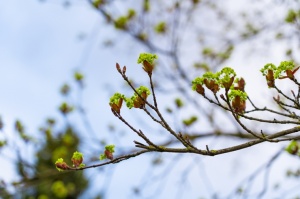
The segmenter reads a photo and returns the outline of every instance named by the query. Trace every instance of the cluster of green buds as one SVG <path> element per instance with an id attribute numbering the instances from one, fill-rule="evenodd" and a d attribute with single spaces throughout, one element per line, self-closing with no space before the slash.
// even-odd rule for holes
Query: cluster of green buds
<path id="1" fill-rule="evenodd" d="M 235 78 L 234 82 L 230 87 L 230 91 L 228 95 L 228 97 L 231 103 L 231 105 L 235 113 L 242 114 L 245 112 L 246 106 L 247 94 L 245 91 L 245 80 L 242 78 Z"/>
<path id="2" fill-rule="evenodd" d="M 140 87 L 136 89 L 137 94 L 136 92 L 131 98 L 126 98 L 123 94 L 117 93 L 114 94 L 110 99 L 110 100 L 109 104 L 112 110 L 119 114 L 120 114 L 121 109 L 123 101 L 125 100 L 126 102 L 126 106 L 130 109 L 134 107 L 135 108 L 142 108 L 145 106 L 147 97 L 150 95 L 150 91 L 147 87 L 143 86 L 140 86 Z"/>
<path id="3" fill-rule="evenodd" d="M 295 78 L 294 75 L 297 71 L 299 68 L 300 67 L 295 68 L 295 66 L 294 62 L 290 61 L 282 61 L 278 67 L 277 68 L 274 64 L 270 63 L 267 64 L 260 70 L 265 78 L 266 76 L 267 85 L 271 88 L 275 87 L 275 79 L 283 79 L 288 78 L 292 80 L 296 79 Z M 286 73 L 285 77 L 284 75 L 283 77 L 282 73 Z"/>
<path id="4" fill-rule="evenodd" d="M 232 107 L 234 111 L 235 112 L 240 114 L 244 113 L 244 112 L 246 108 L 247 93 L 243 91 L 239 90 L 231 90 L 228 96 L 231 102 Z"/>
<path id="5" fill-rule="evenodd" d="M 136 91 L 131 98 L 126 98 L 123 94 L 117 93 L 114 94 L 110 99 L 109 105 L 114 113 L 120 114 L 121 109 L 123 101 L 125 100 L 126 102 L 127 107 L 130 109 L 134 107 L 135 108 L 141 108 L 145 107 L 147 97 L 151 94 L 149 89 L 145 86 L 141 86 L 134 91 Z M 149 53 L 141 53 L 139 56 L 137 63 L 142 63 L 144 71 L 151 77 L 153 69 L 154 69 L 154 62 L 157 58 L 157 55 Z M 124 77 L 126 72 L 126 68 L 125 65 L 121 71 L 121 69 L 119 64 L 117 62 L 116 67 L 119 73 L 123 75 Z"/>
<path id="6" fill-rule="evenodd" d="M 285 150 L 289 153 L 293 155 L 297 155 L 300 156 L 300 145 L 297 141 L 293 140 L 293 142 L 292 140 L 288 146 L 287 146 Z"/>
<path id="7" fill-rule="evenodd" d="M 83 154 L 79 152 L 75 151 L 77 152 L 74 152 L 72 157 L 71 160 L 73 164 L 73 168 L 74 167 L 76 168 L 86 166 L 82 163 L 83 161 Z"/>
<path id="8" fill-rule="evenodd" d="M 144 71 L 148 73 L 149 76 L 153 75 L 152 74 L 153 68 L 154 70 L 155 63 L 154 63 L 157 58 L 158 58 L 157 55 L 149 53 L 141 53 L 138 59 L 137 63 L 140 64 L 140 62 L 143 66 Z"/>
<path id="9" fill-rule="evenodd" d="M 225 89 L 227 91 L 230 89 L 233 83 L 236 74 L 232 68 L 226 67 L 221 70 L 221 71 L 216 73 L 208 72 L 204 73 L 202 77 L 198 77 L 193 80 L 192 83 L 192 89 L 202 95 L 205 95 L 205 90 L 203 86 L 204 85 L 215 94 L 220 90 L 220 87 Z"/>
<path id="10" fill-rule="evenodd" d="M 215 94 L 219 91 L 220 88 L 218 82 L 219 82 L 218 75 L 211 72 L 206 72 L 202 77 L 198 77 L 193 80 L 192 83 L 192 89 L 199 93 L 200 94 L 204 96 L 205 94 L 205 90 L 203 86 L 204 85 Z"/>
<path id="11" fill-rule="evenodd" d="M 111 109 L 119 114 L 120 114 L 120 111 L 122 106 L 123 100 L 126 100 L 125 96 L 119 93 L 115 93 L 110 99 L 109 105 L 111 106 Z"/>
<path id="12" fill-rule="evenodd" d="M 217 73 L 219 81 L 219 83 L 223 89 L 224 87 L 227 92 L 231 87 L 234 81 L 236 75 L 235 71 L 231 68 L 230 67 L 226 67 L 221 70 L 221 71 Z"/>
<path id="13" fill-rule="evenodd" d="M 225 67 L 220 71 L 216 73 L 208 72 L 204 73 L 202 77 L 198 77 L 193 80 L 192 83 L 192 90 L 193 90 L 202 95 L 205 96 L 205 90 L 204 86 L 210 90 L 215 94 L 222 88 L 224 88 L 226 93 L 230 93 L 228 95 L 229 101 L 230 101 L 235 112 L 238 113 L 242 114 L 245 110 L 246 106 L 247 95 L 245 91 L 244 92 L 245 82 L 243 78 L 236 78 L 236 74 L 234 70 L 233 69 L 229 67 Z"/>
<path id="14" fill-rule="evenodd" d="M 113 154 L 115 151 L 115 145 L 107 145 L 106 144 L 104 153 L 100 155 L 99 159 L 101 160 L 108 159 L 113 160 Z"/>
<path id="15" fill-rule="evenodd" d="M 131 107 L 138 108 L 143 108 L 145 105 L 147 97 L 150 95 L 150 91 L 147 87 L 143 86 L 141 86 L 135 90 L 138 92 L 134 94 L 131 98 L 127 98 L 126 100 L 126 104 L 129 109 L 133 108 Z"/>
<path id="16" fill-rule="evenodd" d="M 75 151 L 77 152 L 74 152 L 72 157 L 71 160 L 73 164 L 73 167 L 76 168 L 82 168 L 86 165 L 82 163 L 83 161 L 83 154 L 79 152 Z M 62 171 L 67 170 L 73 168 L 71 167 L 65 162 L 64 162 L 63 158 L 59 158 L 55 163 L 55 165 L 58 171 Z"/>

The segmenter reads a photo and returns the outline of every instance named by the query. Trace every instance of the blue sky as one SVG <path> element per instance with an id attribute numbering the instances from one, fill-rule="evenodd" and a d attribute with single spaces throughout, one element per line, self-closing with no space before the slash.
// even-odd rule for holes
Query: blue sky
<path id="1" fill-rule="evenodd" d="M 90 29 L 93 22 L 97 19 L 94 13 L 89 11 L 88 6 L 79 7 L 75 7 L 67 11 L 59 3 L 55 4 L 40 3 L 34 0 L 24 1 L 11 0 L 13 1 L 1 1 L 0 20 L 1 25 L 0 38 L 0 57 L 1 66 L 0 68 L 2 76 L 0 85 L 4 98 L 1 98 L 1 109 L 6 118 L 10 116 L 6 114 L 13 114 L 18 117 L 34 121 L 41 115 L 53 112 L 53 105 L 57 102 L 58 94 L 58 90 L 63 82 L 72 75 L 73 70 L 77 65 L 83 50 L 83 43 L 78 42 L 77 35 L 81 32 Z M 82 15 L 91 18 L 83 23 L 83 19 Z M 27 117 L 29 112 L 32 117 Z M 33 112 L 33 105 L 36 106 Z"/>
<path id="2" fill-rule="evenodd" d="M 0 113 L 5 124 L 4 133 L 13 139 L 13 126 L 16 119 L 20 119 L 24 124 L 27 132 L 32 135 L 36 135 L 38 129 L 49 116 L 59 118 L 58 107 L 63 100 L 58 91 L 63 84 L 72 82 L 73 73 L 78 70 L 85 74 L 86 78 L 85 85 L 84 103 L 87 109 L 88 116 L 95 130 L 101 136 L 107 136 L 106 126 L 109 119 L 116 121 L 108 105 L 109 98 L 114 90 L 109 91 L 108 82 L 112 87 L 118 83 L 123 84 L 115 69 L 115 64 L 117 60 L 122 65 L 136 62 L 136 55 L 130 57 L 136 50 L 119 51 L 123 53 L 113 53 L 104 47 L 101 41 L 112 38 L 114 34 L 109 27 L 103 25 L 103 21 L 90 5 L 81 2 L 70 7 L 66 8 L 58 1 L 54 1 L 42 3 L 36 0 L 21 1 L 17 0 L 0 1 L 0 88 L 1 92 L 0 103 Z M 10 163 L 7 159 L 14 158 L 10 152 L 5 151 L 6 157 L 1 157 L 8 172 L 2 173 L 0 177 L 6 180 L 16 179 Z M 119 39 L 120 43 L 124 42 L 124 38 Z M 127 145 L 132 145 L 132 140 L 130 140 Z M 125 181 L 127 175 L 122 174 Z M 81 35 L 86 39 L 80 40 Z M 119 178 L 118 183 L 124 181 Z M 0 135 L 1 140 L 4 135 Z"/>
<path id="3" fill-rule="evenodd" d="M 5 133 L 12 136 L 13 124 L 16 119 L 20 119 L 25 125 L 27 132 L 31 134 L 35 133 L 46 117 L 52 116 L 56 117 L 59 116 L 57 109 L 62 100 L 59 94 L 59 89 L 64 82 L 71 80 L 75 68 L 79 68 L 78 64 L 85 48 L 85 43 L 78 40 L 79 33 L 89 33 L 93 26 L 99 19 L 88 5 L 75 6 L 68 9 L 64 8 L 60 3 L 41 3 L 35 0 L 24 1 L 13 0 L 9 1 L 0 1 L 0 88 L 1 92 L 0 105 L 1 115 L 5 124 Z M 12 177 L 12 169 L 5 173 L 4 179 Z M 105 75 L 101 76 L 105 81 Z"/>

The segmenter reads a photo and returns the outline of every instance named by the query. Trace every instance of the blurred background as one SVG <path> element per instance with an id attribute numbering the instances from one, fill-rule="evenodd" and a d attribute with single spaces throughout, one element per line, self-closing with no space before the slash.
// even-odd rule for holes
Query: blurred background
<path id="1" fill-rule="evenodd" d="M 144 141 L 113 115 L 109 103 L 110 98 L 116 91 L 131 97 L 133 92 L 115 68 L 116 62 L 127 67 L 127 75 L 134 86 L 144 85 L 149 87 L 149 78 L 137 61 L 140 53 L 147 52 L 158 54 L 158 58 L 153 77 L 159 109 L 175 132 L 182 132 L 199 148 L 221 149 L 243 143 L 254 139 L 239 126 L 230 113 L 210 103 L 191 89 L 191 80 L 208 71 L 216 72 L 227 66 L 232 67 L 246 82 L 246 92 L 258 107 L 279 108 L 272 98 L 278 94 L 268 87 L 264 78 L 259 70 L 268 62 L 277 65 L 282 61 L 291 60 L 299 64 L 300 2 L 296 0 L 226 1 L 192 0 L 181 1 L 123 0 L 7 0 L 0 2 L 0 116 L 0 160 L 1 164 L 0 181 L 0 197 L 5 198 L 103 198 L 107 199 L 118 198 L 300 198 L 299 158 L 284 151 L 289 142 L 264 143 L 238 151 L 212 157 L 193 154 L 147 153 L 119 163 L 80 171 L 57 172 L 54 163 L 60 156 L 70 165 L 73 152 L 78 150 L 84 154 L 84 164 L 89 165 L 102 163 L 99 158 L 107 144 L 114 144 L 116 148 L 115 157 L 138 151 L 133 141 Z M 169 147 L 183 147 L 179 142 L 140 109 L 127 109 L 124 104 L 121 114 L 135 129 L 140 129 L 157 144 Z M 271 134 L 295 126 L 271 124 L 242 120 L 253 131 Z M 292 86 L 288 80 L 282 80 L 281 86 L 282 92 L 290 92 Z M 251 115 L 255 117 L 274 118 L 264 112 Z M 247 101 L 247 110 L 252 105 Z"/>

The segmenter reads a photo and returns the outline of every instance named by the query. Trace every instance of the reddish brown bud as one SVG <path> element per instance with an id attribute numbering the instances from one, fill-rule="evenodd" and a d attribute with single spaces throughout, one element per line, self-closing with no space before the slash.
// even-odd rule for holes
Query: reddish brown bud
<path id="1" fill-rule="evenodd" d="M 244 92 L 245 85 L 245 81 L 242 77 L 241 79 L 239 79 L 238 83 L 236 84 L 238 84 L 235 88 L 235 90 L 239 90 Z"/>
<path id="2" fill-rule="evenodd" d="M 63 163 L 57 163 L 55 164 L 57 168 L 64 170 L 66 170 L 70 168 L 65 162 L 61 162 Z"/>
<path id="3" fill-rule="evenodd" d="M 124 75 L 126 72 L 126 66 L 124 66 L 122 72 Z"/>
<path id="4" fill-rule="evenodd" d="M 79 167 L 82 162 L 83 162 L 83 158 L 78 159 L 72 158 L 71 160 L 74 166 L 75 167 Z"/>
<path id="5" fill-rule="evenodd" d="M 287 77 L 292 80 L 294 79 L 294 75 L 292 70 L 286 70 Z"/>
<path id="6" fill-rule="evenodd" d="M 285 71 L 287 75 L 279 78 L 279 79 L 283 79 L 288 78 L 292 80 L 293 80 L 295 79 L 294 75 L 297 71 L 299 68 L 298 66 L 297 68 L 292 71 L 293 70 L 287 70 Z"/>
<path id="7" fill-rule="evenodd" d="M 205 89 L 204 88 L 201 84 L 197 84 L 196 87 L 196 92 L 197 92 L 202 95 L 204 96 L 205 94 Z"/>
<path id="8" fill-rule="evenodd" d="M 122 107 L 123 100 L 121 97 L 118 102 L 118 104 L 112 103 L 108 104 L 111 106 L 111 109 L 119 114 L 120 114 L 121 107 Z"/>
<path id="9" fill-rule="evenodd" d="M 141 95 L 141 97 L 137 96 L 139 97 L 136 97 L 135 101 L 133 103 L 135 108 L 143 108 L 145 105 L 145 101 L 147 97 L 147 96 L 146 92 L 142 92 Z"/>
<path id="10" fill-rule="evenodd" d="M 267 75 L 266 74 L 267 85 L 270 87 L 275 87 L 275 81 L 274 77 L 273 70 L 270 70 L 269 68 Z"/>
<path id="11" fill-rule="evenodd" d="M 154 66 L 155 65 L 151 64 L 145 60 L 143 62 L 143 69 L 150 75 L 151 75 L 154 68 Z"/>
<path id="12" fill-rule="evenodd" d="M 118 105 L 114 104 L 110 104 L 111 108 L 111 109 L 119 114 L 120 114 L 120 107 Z"/>
<path id="13" fill-rule="evenodd" d="M 216 84 L 214 80 L 210 80 L 204 79 L 204 83 L 208 89 L 210 89 L 214 94 L 218 92 L 219 90 L 219 85 L 217 83 Z"/>
<path id="14" fill-rule="evenodd" d="M 246 108 L 246 102 L 243 100 L 241 100 L 240 96 L 236 96 L 232 102 L 232 106 L 234 110 L 234 112 L 242 114 L 242 112 L 243 114 Z"/>
<path id="15" fill-rule="evenodd" d="M 113 160 L 113 153 L 109 152 L 111 151 L 105 150 L 105 152 L 104 152 L 106 157 L 111 160 Z"/>
<path id="16" fill-rule="evenodd" d="M 116 67 L 117 71 L 121 73 L 120 65 L 117 63 L 116 62 Z"/>
<path id="17" fill-rule="evenodd" d="M 147 96 L 146 92 L 142 92 L 141 95 L 141 96 L 144 100 L 142 101 L 146 100 Z M 141 100 L 142 100 L 142 99 L 141 98 Z"/>

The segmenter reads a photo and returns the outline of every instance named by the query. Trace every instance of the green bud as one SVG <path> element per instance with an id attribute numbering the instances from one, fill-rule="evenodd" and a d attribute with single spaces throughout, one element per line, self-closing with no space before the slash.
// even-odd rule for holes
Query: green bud
<path id="1" fill-rule="evenodd" d="M 139 108 L 140 108 L 144 106 L 145 105 L 145 101 L 147 97 L 151 94 L 150 90 L 145 86 L 140 86 L 140 87 L 136 89 L 137 93 L 133 93 L 135 94 L 130 98 L 126 98 L 125 101 L 126 101 L 126 105 L 130 110 L 132 107 Z M 142 97 L 143 99 L 140 98 Z"/>
<path id="2" fill-rule="evenodd" d="M 112 153 L 116 152 L 115 151 L 115 145 L 107 145 L 106 144 L 105 149 L 111 152 Z"/>
<path id="3" fill-rule="evenodd" d="M 298 142 L 294 140 L 292 140 L 288 146 L 287 146 L 285 150 L 289 153 L 293 155 L 297 155 L 295 154 L 299 153 L 299 148 L 300 146 Z"/>
<path id="4" fill-rule="evenodd" d="M 297 13 L 292 9 L 291 8 L 288 12 L 286 17 L 285 20 L 287 23 L 294 23 L 297 17 Z"/>
<path id="5" fill-rule="evenodd" d="M 127 18 L 130 19 L 134 17 L 135 17 L 136 13 L 134 9 L 129 9 L 127 14 Z"/>
<path id="6" fill-rule="evenodd" d="M 166 24 L 165 22 L 159 22 L 154 28 L 155 32 L 161 34 L 161 33 L 165 33 L 167 29 Z"/>
<path id="7" fill-rule="evenodd" d="M 63 158 L 59 158 L 55 163 L 56 167 L 58 171 L 63 171 L 69 169 L 69 167 L 63 160 Z"/>
<path id="8" fill-rule="evenodd" d="M 74 75 L 75 80 L 79 82 L 80 82 L 84 79 L 84 75 L 83 74 L 79 72 L 75 72 Z"/>
<path id="9" fill-rule="evenodd" d="M 74 107 L 69 105 L 65 102 L 64 102 L 60 105 L 59 109 L 61 112 L 62 113 L 65 115 L 73 111 L 74 109 Z"/>
<path id="10" fill-rule="evenodd" d="M 77 152 L 74 152 L 71 161 L 72 159 L 73 165 L 73 166 L 77 168 L 78 167 L 84 165 L 83 163 L 82 165 L 83 159 L 83 154 L 79 152 L 75 151 Z"/>
<path id="11" fill-rule="evenodd" d="M 104 153 L 100 155 L 99 159 L 101 160 L 108 159 L 113 160 L 113 154 L 115 151 L 115 145 L 107 145 L 106 144 Z"/>
<path id="12" fill-rule="evenodd" d="M 197 116 L 193 116 L 188 119 L 183 120 L 183 124 L 186 126 L 190 126 L 195 122 L 198 120 Z"/>
<path id="13" fill-rule="evenodd" d="M 176 98 L 175 101 L 175 105 L 176 103 L 177 108 L 179 108 L 183 107 L 184 104 L 180 98 Z"/>
<path id="14" fill-rule="evenodd" d="M 240 99 L 244 101 L 248 100 L 247 99 L 247 93 L 240 90 L 231 90 L 229 94 L 228 95 L 230 100 L 233 100 L 236 96 L 240 96 Z"/>
<path id="15" fill-rule="evenodd" d="M 115 27 L 115 28 L 120 29 L 126 29 L 126 28 L 128 21 L 128 17 L 124 16 L 119 17 L 118 19 L 116 19 L 114 23 Z"/>
<path id="16" fill-rule="evenodd" d="M 158 58 L 156 54 L 146 53 L 141 53 L 139 56 L 137 63 L 139 64 L 145 62 L 143 61 L 147 61 L 149 64 L 153 65 L 155 60 Z"/>

